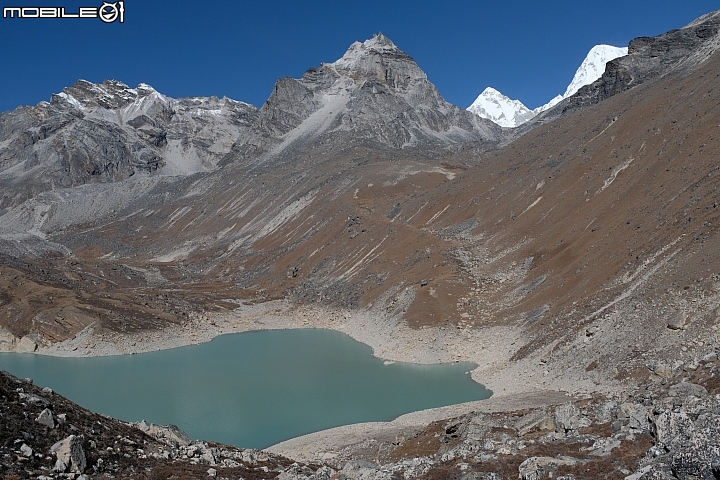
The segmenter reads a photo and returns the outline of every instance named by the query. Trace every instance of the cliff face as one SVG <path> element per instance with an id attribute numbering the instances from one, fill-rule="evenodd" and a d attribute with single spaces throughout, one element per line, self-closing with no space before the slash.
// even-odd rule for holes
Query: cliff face
<path id="1" fill-rule="evenodd" d="M 690 70 L 704 61 L 718 49 L 717 33 L 720 28 L 720 14 L 715 12 L 702 17 L 686 27 L 655 37 L 641 37 L 633 39 L 628 46 L 628 56 L 619 58 L 611 62 L 599 82 L 587 87 L 570 105 L 582 106 L 595 103 L 630 88 L 678 69 Z"/>

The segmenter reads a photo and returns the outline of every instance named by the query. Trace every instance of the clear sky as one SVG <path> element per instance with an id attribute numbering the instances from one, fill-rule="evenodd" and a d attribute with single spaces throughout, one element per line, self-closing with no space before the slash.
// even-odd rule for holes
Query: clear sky
<path id="1" fill-rule="evenodd" d="M 720 8 L 718 0 L 608 0 L 597 2 L 554 0 L 517 1 L 457 0 L 432 1 L 364 0 L 359 2 L 283 0 L 196 1 L 180 0 L 125 0 L 125 23 L 106 24 L 97 19 L 0 19 L 0 111 L 45 100 L 80 78 L 95 82 L 113 78 L 134 86 L 143 82 L 172 97 L 222 95 L 261 106 L 270 93 L 277 78 L 287 76 L 299 78 L 307 68 L 338 59 L 353 41 L 362 41 L 381 31 L 412 56 L 447 100 L 466 108 L 485 87 L 492 86 L 533 109 L 564 91 L 590 47 L 602 43 L 625 47 L 633 37 L 655 35 L 683 26 L 702 14 Z M 80 6 L 99 7 L 103 0 L 0 0 L 1 6 L 63 6 L 68 13 L 77 12 Z"/>

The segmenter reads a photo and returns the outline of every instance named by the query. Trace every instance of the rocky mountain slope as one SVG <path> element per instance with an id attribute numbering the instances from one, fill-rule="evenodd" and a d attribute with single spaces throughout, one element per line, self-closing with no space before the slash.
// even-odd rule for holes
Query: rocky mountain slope
<path id="1" fill-rule="evenodd" d="M 445 102 L 417 64 L 381 33 L 362 43 L 355 42 L 340 60 L 307 71 L 301 80 L 286 78 L 277 81 L 272 94 L 260 111 L 260 124 L 275 133 L 282 135 L 292 132 L 284 141 L 300 141 L 306 137 L 317 143 L 317 136 L 324 138 L 319 142 L 338 141 L 396 149 L 420 148 L 425 149 L 482 140 L 496 140 L 500 131 L 492 123 L 476 118 L 455 106 Z"/>
<path id="2" fill-rule="evenodd" d="M 203 98 L 170 99 L 144 83 L 134 88 L 113 80 L 97 85 L 81 80 L 46 102 L 4 113 L 0 117 L 0 178 L 3 194 L 0 211 L 13 207 L 44 191 L 95 183 L 124 181 L 137 174 L 144 177 L 183 176 L 215 170 L 221 161 L 228 162 L 242 158 L 255 158 L 277 146 L 281 150 L 302 142 L 346 142 L 349 136 L 359 142 L 374 142 L 380 148 L 431 149 L 477 141 L 498 141 L 499 128 L 445 102 L 414 61 L 380 33 L 364 43 L 356 42 L 339 61 L 308 70 L 301 80 L 286 78 L 278 80 L 270 97 L 262 108 L 229 99 Z M 231 158 L 224 158 L 233 148 Z"/>
<path id="3" fill-rule="evenodd" d="M 0 212 L 15 206 L 44 191 L 76 187 L 84 184 L 124 181 L 137 174 L 185 175 L 212 170 L 239 137 L 250 136 L 249 127 L 258 118 L 258 109 L 248 104 L 227 99 L 207 98 L 169 99 L 144 83 L 133 90 L 120 82 L 110 81 L 97 85 L 81 80 L 53 97 L 50 101 L 0 114 L 0 183 L 3 193 L 0 203 Z"/>
<path id="4" fill-rule="evenodd" d="M 574 95 L 581 87 L 591 84 L 601 77 L 605 70 L 605 66 L 610 60 L 627 55 L 628 47 L 615 47 L 607 45 L 596 45 L 589 52 L 577 70 L 572 80 L 563 94 L 558 95 L 545 104 L 532 110 L 528 109 L 520 100 L 513 100 L 491 87 L 487 87 L 467 109 L 469 111 L 481 117 L 492 121 L 500 126 L 514 128 L 527 122 L 541 113 L 555 106 L 561 101 Z"/>
<path id="5" fill-rule="evenodd" d="M 121 338 L 213 327 L 209 319 L 242 317 L 248 309 L 282 301 L 320 313 L 299 322 L 279 315 L 277 325 L 317 325 L 349 331 L 390 359 L 425 361 L 473 360 L 480 365 L 472 376 L 495 389 L 512 383 L 514 391 L 558 389 L 596 393 L 627 392 L 656 373 L 658 362 L 679 362 L 689 368 L 720 343 L 720 286 L 717 129 L 720 124 L 718 12 L 712 13 L 680 30 L 631 42 L 628 56 L 609 62 L 602 78 L 510 133 L 444 101 L 411 59 L 382 35 L 352 46 L 341 60 L 309 70 L 300 80 L 281 79 L 263 108 L 217 99 L 168 99 L 144 86 L 133 89 L 111 81 L 99 87 L 81 82 L 51 102 L 2 114 L 0 148 L 4 202 L 0 215 L 0 348 L 33 352 L 85 338 L 84 353 L 106 336 Z"/>
<path id="6" fill-rule="evenodd" d="M 381 163 L 401 176 L 428 171 L 431 177 L 454 176 L 434 159 L 462 148 L 489 149 L 500 140 L 500 128 L 444 101 L 412 59 L 381 34 L 362 44 L 356 42 L 339 61 L 309 70 L 301 80 L 280 79 L 267 102 L 260 110 L 240 102 L 202 98 L 172 100 L 143 85 L 134 90 L 113 80 L 97 86 L 82 81 L 53 98 L 51 102 L 3 113 L 4 136 L 2 154 L 7 166 L 1 174 L 4 194 L 0 240 L 6 253 L 19 260 L 6 260 L 5 266 L 26 265 L 8 272 L 5 292 L 21 286 L 22 294 L 7 301 L 7 341 L 35 331 L 39 343 L 51 342 L 71 335 L 98 319 L 132 330 L 136 321 L 144 325 L 178 321 L 190 311 L 203 309 L 186 292 L 178 296 L 174 309 L 148 301 L 162 284 L 167 287 L 181 278 L 228 298 L 256 297 L 254 275 L 267 270 L 265 260 L 251 253 L 252 246 L 292 221 L 316 198 L 323 209 L 334 209 L 333 198 L 345 194 Z M 43 271 L 57 273 L 38 284 L 14 281 L 28 273 L 26 261 L 39 256 L 54 257 L 60 264 L 42 259 Z M 215 266 L 196 264 L 175 274 L 160 270 L 181 266 L 191 253 L 200 253 Z M 68 265 L 89 251 L 93 273 L 69 273 Z M 312 227 L 292 242 L 309 239 L 329 224 L 318 213 Z M 117 305 L 88 314 L 87 305 L 107 296 Z M 231 266 L 215 270 L 208 282 L 199 278 L 224 262 Z M 37 303 L 34 296 L 49 297 L 54 301 Z M 238 261 L 256 263 L 248 272 Z M 352 293 L 348 304 L 357 304 L 358 293 Z M 134 292 L 120 293 L 123 283 Z M 335 212 L 335 222 L 348 222 Z M 295 296 L 316 295 L 300 291 Z M 91 224 L 106 226 L 99 231 Z M 137 261 L 125 261 L 140 254 Z"/>

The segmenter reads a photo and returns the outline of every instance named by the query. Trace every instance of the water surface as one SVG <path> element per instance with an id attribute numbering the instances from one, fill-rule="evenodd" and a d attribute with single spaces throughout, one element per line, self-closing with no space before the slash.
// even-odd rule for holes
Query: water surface
<path id="1" fill-rule="evenodd" d="M 128 421 L 146 420 L 153 423 L 177 425 L 195 439 L 211 440 L 247 448 L 262 448 L 293 437 L 344 424 L 373 421 L 387 421 L 407 412 L 488 398 L 491 393 L 470 379 L 468 372 L 475 365 L 468 363 L 429 365 L 398 363 L 387 365 L 372 355 L 371 348 L 342 333 L 329 330 L 303 329 L 247 332 L 220 336 L 208 343 L 134 355 L 80 358 L 60 358 L 28 354 L 0 353 L 0 368 L 20 377 L 30 377 L 39 386 L 47 386 L 88 409 Z"/>

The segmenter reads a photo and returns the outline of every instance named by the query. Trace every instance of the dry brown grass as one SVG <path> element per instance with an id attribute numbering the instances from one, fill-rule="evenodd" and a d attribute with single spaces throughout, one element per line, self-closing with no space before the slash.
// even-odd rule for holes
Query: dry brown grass
<path id="1" fill-rule="evenodd" d="M 445 430 L 441 422 L 434 422 L 417 435 L 402 442 L 389 455 L 391 461 L 398 461 L 402 459 L 412 458 L 424 456 L 431 456 L 437 453 L 443 445 L 442 440 Z"/>

